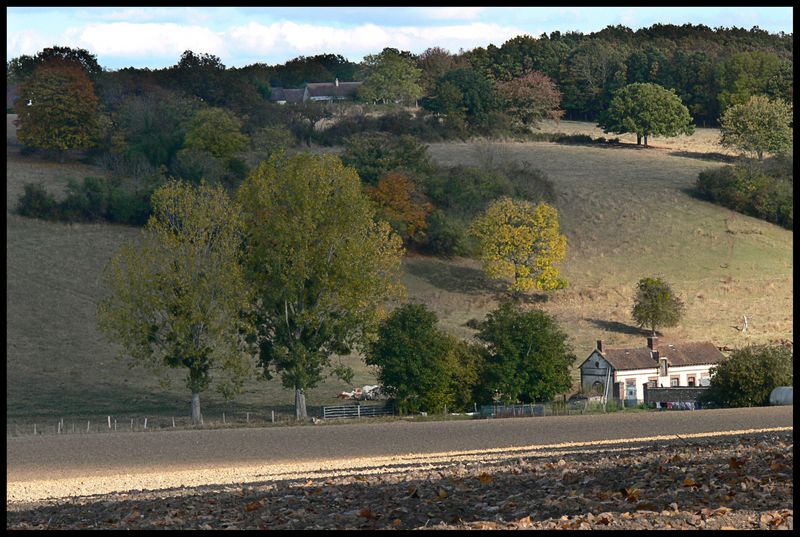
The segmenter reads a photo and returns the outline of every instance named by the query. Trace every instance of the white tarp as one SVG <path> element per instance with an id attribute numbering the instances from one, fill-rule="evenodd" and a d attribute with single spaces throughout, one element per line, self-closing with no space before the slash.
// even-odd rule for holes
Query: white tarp
<path id="1" fill-rule="evenodd" d="M 769 399 L 771 405 L 793 405 L 793 386 L 783 386 L 775 388 L 771 393 Z"/>

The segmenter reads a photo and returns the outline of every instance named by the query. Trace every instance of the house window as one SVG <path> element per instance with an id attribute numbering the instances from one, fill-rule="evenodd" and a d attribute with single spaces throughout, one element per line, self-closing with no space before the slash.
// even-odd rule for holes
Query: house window
<path id="1" fill-rule="evenodd" d="M 657 387 L 657 377 L 649 377 L 647 383 L 648 387 L 654 388 Z"/>
<path id="2" fill-rule="evenodd" d="M 600 367 L 600 362 L 598 361 L 595 362 L 595 367 L 598 368 Z"/>
<path id="3" fill-rule="evenodd" d="M 671 376 L 670 379 L 670 386 L 673 387 L 678 387 L 679 385 L 679 376 Z"/>
<path id="4" fill-rule="evenodd" d="M 693 387 L 696 385 L 695 382 L 695 377 L 694 375 L 690 375 L 688 376 L 687 377 L 687 384 L 688 386 Z"/>

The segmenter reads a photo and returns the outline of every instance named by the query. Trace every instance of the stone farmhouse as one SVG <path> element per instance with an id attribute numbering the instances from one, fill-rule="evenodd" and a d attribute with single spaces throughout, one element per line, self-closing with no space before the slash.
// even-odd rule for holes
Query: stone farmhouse
<path id="1" fill-rule="evenodd" d="M 294 103 L 298 103 L 310 101 L 331 101 L 354 100 L 356 95 L 357 90 L 364 82 L 340 82 L 337 77 L 333 83 L 306 83 L 305 87 L 300 89 L 276 88 L 271 88 L 271 95 L 269 100 L 279 104 Z"/>
<path id="2" fill-rule="evenodd" d="M 710 368 L 725 358 L 719 350 L 712 342 L 659 343 L 657 337 L 647 337 L 647 346 L 628 348 L 606 348 L 601 340 L 597 340 L 597 346 L 580 366 L 581 384 L 581 391 L 586 394 L 596 394 L 604 396 L 611 400 L 644 402 L 644 385 L 656 388 L 707 386 L 710 379 Z"/>

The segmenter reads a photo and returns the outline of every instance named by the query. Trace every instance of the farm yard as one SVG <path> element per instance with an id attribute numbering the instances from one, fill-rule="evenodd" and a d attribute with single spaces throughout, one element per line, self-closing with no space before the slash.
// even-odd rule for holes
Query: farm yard
<path id="1" fill-rule="evenodd" d="M 561 271 L 570 283 L 567 289 L 533 296 L 530 305 L 554 314 L 570 338 L 579 361 L 591 351 L 597 338 L 613 346 L 636 342 L 646 335 L 629 318 L 635 282 L 647 274 L 668 278 L 686 303 L 686 316 L 679 326 L 664 333 L 679 340 L 709 340 L 726 348 L 792 338 L 793 307 L 792 231 L 692 198 L 690 191 L 700 171 L 720 164 L 713 129 L 699 129 L 697 146 L 692 139 L 652 140 L 650 149 L 642 149 L 628 143 L 617 146 L 568 146 L 544 142 L 510 143 L 433 143 L 428 151 L 439 165 L 477 163 L 490 158 L 524 160 L 543 170 L 555 184 L 562 229 L 568 238 L 567 257 Z M 115 358 L 117 348 L 103 339 L 95 324 L 95 303 L 104 293 L 98 275 L 118 245 L 137 238 L 138 229 L 120 225 L 51 223 L 17 216 L 13 210 L 26 182 L 42 182 L 50 192 L 61 194 L 67 179 L 102 174 L 102 170 L 70 160 L 62 164 L 20 156 L 11 116 L 7 118 L 7 422 L 29 423 L 32 419 L 118 415 L 184 415 L 188 409 L 188 393 L 178 370 L 173 385 L 163 390 L 147 371 L 129 369 Z M 423 302 L 437 313 L 443 328 L 465 338 L 473 332 L 465 324 L 472 319 L 480 319 L 498 303 L 499 291 L 484 276 L 477 261 L 462 258 L 446 259 L 408 254 L 403 261 L 403 280 L 410 298 Z M 279 380 L 261 382 L 249 381 L 242 395 L 228 404 L 213 392 L 202 394 L 205 414 L 292 408 L 293 392 L 282 388 Z M 355 370 L 352 387 L 332 378 L 307 394 L 310 407 L 336 403 L 336 393 L 375 382 L 375 372 L 354 355 L 342 359 Z M 552 130 L 596 133 L 594 123 L 562 122 Z M 750 320 L 746 334 L 740 331 L 743 314 Z"/>

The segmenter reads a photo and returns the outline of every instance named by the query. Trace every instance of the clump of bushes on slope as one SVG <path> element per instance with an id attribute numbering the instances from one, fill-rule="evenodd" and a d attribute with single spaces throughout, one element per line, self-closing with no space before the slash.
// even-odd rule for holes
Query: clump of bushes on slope
<path id="1" fill-rule="evenodd" d="M 762 219 L 789 229 L 793 229 L 793 159 L 790 157 L 773 159 L 764 163 L 750 162 L 744 165 L 728 166 L 704 171 L 699 174 L 696 184 L 696 192 L 699 197 L 742 213 Z"/>

